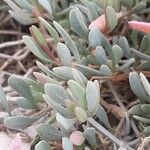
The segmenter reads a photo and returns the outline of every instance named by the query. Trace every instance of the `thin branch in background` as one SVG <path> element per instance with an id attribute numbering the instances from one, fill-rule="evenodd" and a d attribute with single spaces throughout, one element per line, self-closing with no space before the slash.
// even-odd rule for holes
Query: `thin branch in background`
<path id="1" fill-rule="evenodd" d="M 23 40 L 19 40 L 15 41 L 5 42 L 1 44 L 0 45 L 0 49 L 8 47 L 10 47 L 18 45 L 23 44 Z"/>
<path id="2" fill-rule="evenodd" d="M 8 21 L 12 18 L 9 14 L 5 19 L 0 22 L 0 26 L 7 22 Z"/>
<path id="3" fill-rule="evenodd" d="M 110 80 L 106 83 L 108 83 L 109 87 L 111 90 L 113 94 L 116 101 L 121 108 L 126 112 L 128 110 L 126 108 L 120 99 L 117 92 L 116 91 L 113 86 Z"/>
<path id="4" fill-rule="evenodd" d="M 118 146 L 123 148 L 123 147 L 128 149 L 129 150 L 134 150 L 134 149 L 124 142 L 119 139 L 113 135 L 107 130 L 92 118 L 90 117 L 91 118 L 87 118 L 87 121 L 101 133 L 103 134 L 113 142 L 117 144 Z"/>
<path id="5" fill-rule="evenodd" d="M 131 117 L 130 120 L 131 126 L 136 136 L 139 137 L 141 136 L 139 131 L 133 119 Z"/>
<path id="6" fill-rule="evenodd" d="M 128 143 L 128 145 L 133 146 L 134 145 L 138 145 L 141 140 L 142 139 L 138 138 Z"/>
<path id="7" fill-rule="evenodd" d="M 18 60 L 17 62 L 21 70 L 24 71 L 25 74 L 27 71 L 27 69 L 23 66 L 22 62 Z"/>
<path id="8" fill-rule="evenodd" d="M 26 68 L 25 70 L 25 68 L 21 62 L 21 60 L 24 60 L 30 53 L 30 51 L 26 48 L 28 47 L 23 47 L 25 48 L 19 49 L 17 50 L 13 56 L 8 55 L 0 53 L 0 57 L 3 58 L 8 59 L 1 65 L 0 69 L 1 75 L 0 74 L 1 81 L 0 79 L 0 84 L 3 84 L 5 80 L 4 81 L 4 76 L 7 75 L 9 76 L 13 74 L 6 71 L 3 70 L 6 69 L 9 64 L 13 62 L 11 61 L 17 61 L 17 62 L 20 67 L 24 72 L 28 72 Z"/>
<path id="9" fill-rule="evenodd" d="M 0 34 L 7 35 L 19 35 L 24 36 L 22 35 L 27 35 L 27 33 L 20 32 L 12 30 L 0 30 Z"/>

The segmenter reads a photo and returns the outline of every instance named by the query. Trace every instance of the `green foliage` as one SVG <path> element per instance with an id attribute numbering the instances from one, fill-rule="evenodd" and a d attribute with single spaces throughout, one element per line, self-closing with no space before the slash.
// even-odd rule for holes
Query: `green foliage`
<path id="1" fill-rule="evenodd" d="M 41 141 L 37 144 L 36 143 L 35 150 L 51 150 L 51 148 L 47 142 L 43 140 Z"/>
<path id="2" fill-rule="evenodd" d="M 35 80 L 14 75 L 8 79 L 8 83 L 19 95 L 16 100 L 16 104 L 23 109 L 39 110 L 42 104 L 45 106 L 46 110 L 42 115 L 36 116 L 11 116 L 11 112 L 4 92 L 0 86 L 0 99 L 3 106 L 10 116 L 5 118 L 4 122 L 5 126 L 11 129 L 15 129 L 20 130 L 28 127 L 38 120 L 40 123 L 36 130 L 40 140 L 35 146 L 35 150 L 45 150 L 52 149 L 48 143 L 49 141 L 62 142 L 62 146 L 64 150 L 73 150 L 77 145 L 80 150 L 89 145 L 94 149 L 98 148 L 100 140 L 96 131 L 97 127 L 92 127 L 89 123 L 89 118 L 93 118 L 105 127 L 106 132 L 105 135 L 112 135 L 109 131 L 113 132 L 106 112 L 101 103 L 102 94 L 99 88 L 103 88 L 103 84 L 117 74 L 129 74 L 129 80 L 131 89 L 137 96 L 140 102 L 131 108 L 128 112 L 135 119 L 141 122 L 143 126 L 147 126 L 143 130 L 144 135 L 149 135 L 150 131 L 149 127 L 150 121 L 150 84 L 143 74 L 135 72 L 130 73 L 131 70 L 141 71 L 150 69 L 150 60 L 149 52 L 150 46 L 150 38 L 149 34 L 145 35 L 142 33 L 133 31 L 130 41 L 130 31 L 127 35 L 123 30 L 119 36 L 117 30 L 128 28 L 125 23 L 128 19 L 135 18 L 137 12 L 141 12 L 145 10 L 147 2 L 139 2 L 135 0 L 110 0 L 106 1 L 88 0 L 36 0 L 21 2 L 17 0 L 13 2 L 9 0 L 4 0 L 13 9 L 9 11 L 10 15 L 23 24 L 28 24 L 39 23 L 40 26 L 32 25 L 30 28 L 31 36 L 26 35 L 22 38 L 25 44 L 43 63 L 37 61 L 36 63 L 43 73 L 39 72 L 34 72 Z M 104 13 L 107 27 L 106 31 L 100 30 L 98 26 L 89 30 L 88 27 L 90 23 Z M 79 145 L 72 143 L 71 135 L 81 129 L 83 133 L 79 131 L 80 135 L 75 135 L 87 140 Z M 35 15 L 33 9 L 40 13 L 40 17 Z M 116 12 L 123 12 L 122 16 L 118 17 Z M 75 138 L 73 142 L 80 143 Z M 117 144 L 122 148 L 126 146 Z M 51 43 L 55 49 L 51 49 Z M 139 35 L 142 42 L 139 42 Z M 49 34 L 45 34 L 47 30 Z M 115 143 L 113 139 L 109 138 Z M 44 121 L 40 121 L 44 118 Z"/>

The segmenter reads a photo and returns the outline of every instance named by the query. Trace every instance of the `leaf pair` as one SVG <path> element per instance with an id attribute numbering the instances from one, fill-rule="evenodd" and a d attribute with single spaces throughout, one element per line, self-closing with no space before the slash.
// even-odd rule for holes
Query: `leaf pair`
<path id="1" fill-rule="evenodd" d="M 136 95 L 138 96 L 142 103 L 143 102 L 150 102 L 150 92 L 149 88 L 150 90 L 150 85 L 145 77 L 142 73 L 140 73 L 140 77 L 137 72 L 132 72 L 131 74 L 130 72 L 129 79 L 129 80 L 131 88 Z"/>

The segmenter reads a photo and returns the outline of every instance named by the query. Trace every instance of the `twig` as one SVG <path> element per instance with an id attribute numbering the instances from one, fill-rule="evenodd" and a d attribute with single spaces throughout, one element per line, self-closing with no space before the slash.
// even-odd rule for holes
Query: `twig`
<path id="1" fill-rule="evenodd" d="M 127 110 L 125 106 L 124 106 L 122 102 L 118 96 L 118 95 L 113 86 L 110 80 L 109 79 L 108 84 L 113 94 L 116 101 L 121 108 L 126 112 Z"/>
<path id="2" fill-rule="evenodd" d="M 10 58 L 2 64 L 0 68 L 0 70 L 2 70 L 6 68 L 9 63 L 13 61 L 13 60 L 14 59 Z M 14 57 L 16 57 L 21 54 L 23 50 L 19 50 L 21 51 L 17 51 L 13 56 Z"/>
<path id="3" fill-rule="evenodd" d="M 132 118 L 130 118 L 130 120 L 131 126 L 133 130 L 137 137 L 140 137 L 140 133 L 137 128 Z"/>
<path id="4" fill-rule="evenodd" d="M 19 61 L 17 60 L 21 60 L 25 58 L 30 52 L 29 50 L 26 50 L 22 55 L 18 56 L 13 56 L 1 53 L 0 52 L 0 57 L 6 59 L 13 59 Z"/>
<path id="5" fill-rule="evenodd" d="M 0 30 L 0 34 L 9 35 L 26 35 L 26 33 L 24 33 L 16 31 L 10 30 Z"/>
<path id="6" fill-rule="evenodd" d="M 17 62 L 20 67 L 23 72 L 24 70 L 24 73 L 28 71 L 27 70 L 23 65 L 22 62 L 18 60 Z"/>
<path id="7" fill-rule="evenodd" d="M 0 26 L 8 21 L 12 18 L 9 14 L 4 20 L 0 22 Z"/>
<path id="8" fill-rule="evenodd" d="M 134 150 L 134 149 L 124 142 L 119 139 L 113 135 L 107 130 L 92 118 L 90 117 L 86 119 L 88 120 L 87 121 L 100 132 L 103 134 L 113 142 L 117 144 L 117 145 L 121 147 L 125 147 L 129 150 Z"/>
<path id="9" fill-rule="evenodd" d="M 140 142 L 140 138 L 138 138 L 128 143 L 128 145 L 130 145 L 131 146 L 136 144 L 136 146 L 138 142 L 139 143 Z"/>
<path id="10" fill-rule="evenodd" d="M 0 49 L 8 47 L 16 46 L 17 45 L 23 44 L 23 40 L 16 40 L 18 41 L 5 42 L 1 44 L 0 45 Z"/>

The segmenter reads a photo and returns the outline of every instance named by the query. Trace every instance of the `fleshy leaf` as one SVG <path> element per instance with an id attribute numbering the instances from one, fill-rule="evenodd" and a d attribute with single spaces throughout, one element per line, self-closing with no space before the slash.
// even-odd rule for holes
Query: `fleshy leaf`
<path id="1" fill-rule="evenodd" d="M 68 82 L 68 86 L 69 86 L 72 92 L 73 93 L 75 98 L 76 98 L 77 102 L 82 108 L 86 109 L 86 96 L 85 89 L 76 82 L 73 80 L 69 80 Z"/>
<path id="2" fill-rule="evenodd" d="M 24 42 L 28 48 L 32 51 L 33 54 L 45 62 L 50 63 L 56 63 L 54 62 L 48 58 L 48 56 L 37 44 L 32 37 L 26 35 L 22 37 Z"/>
<path id="3" fill-rule="evenodd" d="M 107 67 L 109 66 L 103 65 L 100 66 L 100 71 L 101 75 L 107 76 L 111 76 L 112 74 L 111 70 Z"/>
<path id="4" fill-rule="evenodd" d="M 70 140 L 69 138 L 65 137 L 63 137 L 62 140 L 62 148 L 65 150 L 73 150 L 73 145 Z"/>
<path id="5" fill-rule="evenodd" d="M 0 101 L 2 104 L 4 108 L 8 113 L 10 116 L 11 114 L 10 108 L 8 102 L 6 98 L 6 96 L 4 92 L 2 87 L 0 85 Z"/>
<path id="6" fill-rule="evenodd" d="M 59 113 L 65 117 L 70 118 L 72 116 L 70 112 L 64 107 L 58 103 L 57 103 L 50 98 L 49 96 L 44 94 L 43 97 L 45 101 L 46 101 L 49 106 Z"/>
<path id="7" fill-rule="evenodd" d="M 66 131 L 70 130 L 70 132 L 72 128 L 73 130 L 73 125 L 75 124 L 76 120 L 77 119 L 68 119 L 62 116 L 61 114 L 57 113 L 56 116 L 56 120 L 58 124 L 58 126 L 59 126 L 63 127 Z"/>
<path id="8" fill-rule="evenodd" d="M 46 141 L 43 140 L 41 141 L 37 144 L 35 146 L 35 150 L 52 150 L 50 146 Z"/>
<path id="9" fill-rule="evenodd" d="M 8 84 L 16 91 L 21 95 L 27 99 L 31 101 L 30 102 L 34 105 L 34 108 L 36 106 L 35 101 L 32 94 L 31 90 L 29 86 L 23 79 L 24 78 L 22 78 L 18 76 L 12 75 L 14 76 L 11 76 L 8 80 Z"/>
<path id="10" fill-rule="evenodd" d="M 143 84 L 142 86 L 141 80 L 137 72 L 132 72 L 131 74 L 130 72 L 129 79 L 129 80 L 131 88 L 133 91 L 140 99 L 140 100 L 144 101 L 142 100 L 146 101 L 149 101 L 149 97 L 144 89 Z"/>
<path id="11" fill-rule="evenodd" d="M 47 95 L 53 100 L 58 103 L 62 105 L 64 105 L 65 100 L 68 99 L 67 93 L 65 89 L 64 88 L 64 87 L 57 85 L 49 83 L 46 83 L 44 86 L 46 95 Z"/>
<path id="12" fill-rule="evenodd" d="M 96 133 L 96 129 L 92 127 L 87 127 L 89 128 L 86 128 L 83 134 L 84 134 L 84 136 L 90 145 L 95 149 L 97 146 Z"/>
<path id="13" fill-rule="evenodd" d="M 146 92 L 149 96 L 150 98 L 150 85 L 148 81 L 142 72 L 141 74 L 140 72 L 140 76 L 142 84 Z"/>
<path id="14" fill-rule="evenodd" d="M 45 20 L 41 17 L 38 18 L 40 21 L 46 28 L 54 40 L 56 44 L 59 42 L 59 36 L 56 30 Z"/>
<path id="15" fill-rule="evenodd" d="M 100 121 L 101 122 L 109 129 L 111 129 L 111 127 L 108 120 L 107 114 L 104 109 L 101 105 L 98 105 L 98 106 L 97 110 L 96 115 Z"/>
<path id="16" fill-rule="evenodd" d="M 95 84 L 91 81 L 88 81 L 86 89 L 86 95 L 87 103 L 88 113 L 94 115 L 96 112 L 100 99 L 100 95 L 99 90 Z"/>
<path id="17" fill-rule="evenodd" d="M 70 23 L 73 29 L 77 34 L 83 38 L 85 38 L 86 39 L 88 35 L 88 30 L 84 21 L 83 15 L 77 7 L 73 8 L 70 12 L 69 17 Z"/>
<path id="18" fill-rule="evenodd" d="M 17 99 L 16 102 L 19 107 L 26 109 L 34 109 L 34 105 L 32 104 L 30 100 L 29 100 L 25 98 L 21 97 Z"/>
<path id="19" fill-rule="evenodd" d="M 30 126 L 42 116 L 31 117 L 25 116 L 14 116 L 12 117 L 7 117 L 4 121 L 4 123 L 7 128 L 14 129 L 22 129 L 26 128 Z"/>
<path id="20" fill-rule="evenodd" d="M 137 115 L 141 115 L 139 116 L 143 115 L 143 110 L 142 112 L 141 104 L 138 104 L 130 108 L 128 112 L 130 113 L 128 114 Z"/>
<path id="21" fill-rule="evenodd" d="M 85 110 L 80 107 L 76 106 L 78 107 L 75 107 L 74 112 L 79 121 L 83 123 L 85 122 L 87 118 L 87 114 L 86 114 Z"/>
<path id="22" fill-rule="evenodd" d="M 102 41 L 101 36 L 99 29 L 97 28 L 92 28 L 90 32 L 89 31 L 89 36 L 88 37 L 90 46 L 94 48 L 101 45 L 101 39 Z"/>
<path id="23" fill-rule="evenodd" d="M 39 3 L 47 10 L 50 15 L 52 15 L 52 8 L 49 0 L 38 0 Z"/>
<path id="24" fill-rule="evenodd" d="M 60 131 L 56 128 L 49 124 L 42 124 L 38 126 L 37 131 L 38 135 L 43 139 L 47 141 L 52 141 L 61 140 L 61 139 L 63 136 L 62 132 Z"/>
<path id="25" fill-rule="evenodd" d="M 118 22 L 116 13 L 112 6 L 107 6 L 106 9 L 106 21 L 108 24 L 109 29 L 113 30 L 116 26 L 117 26 Z"/>
<path id="26" fill-rule="evenodd" d="M 65 66 L 71 66 L 72 58 L 70 52 L 68 48 L 65 44 L 61 43 L 58 43 L 57 46 L 57 51 L 60 58 L 62 62 Z"/>
<path id="27" fill-rule="evenodd" d="M 96 62 L 101 65 L 106 64 L 108 64 L 108 59 L 104 49 L 102 48 L 104 47 L 99 46 L 97 47 L 96 48 L 96 52 L 95 56 L 96 58 Z"/>
<path id="28" fill-rule="evenodd" d="M 120 61 L 123 55 L 123 51 L 122 50 L 118 45 L 114 45 L 112 48 L 113 53 L 114 57 L 113 62 L 114 64 L 118 64 Z"/>
<path id="29" fill-rule="evenodd" d="M 133 118 L 143 123 L 145 123 L 150 124 L 150 118 L 146 118 L 134 115 L 133 114 Z"/>
<path id="30" fill-rule="evenodd" d="M 87 78 L 79 71 L 73 68 L 65 66 L 60 66 L 62 67 L 57 67 L 53 68 L 54 73 L 58 76 L 62 78 L 64 78 L 62 79 L 69 81 L 67 80 L 73 79 L 74 81 L 74 76 L 72 70 L 77 71 L 77 72 L 85 84 L 86 82 L 87 84 Z"/>
<path id="31" fill-rule="evenodd" d="M 76 47 L 74 42 L 68 34 L 61 26 L 60 24 L 59 24 L 55 21 L 53 21 L 53 23 L 58 32 L 59 32 L 65 41 L 67 45 L 70 50 L 74 55 L 78 63 L 79 61 L 80 63 L 80 56 L 78 51 Z"/>

